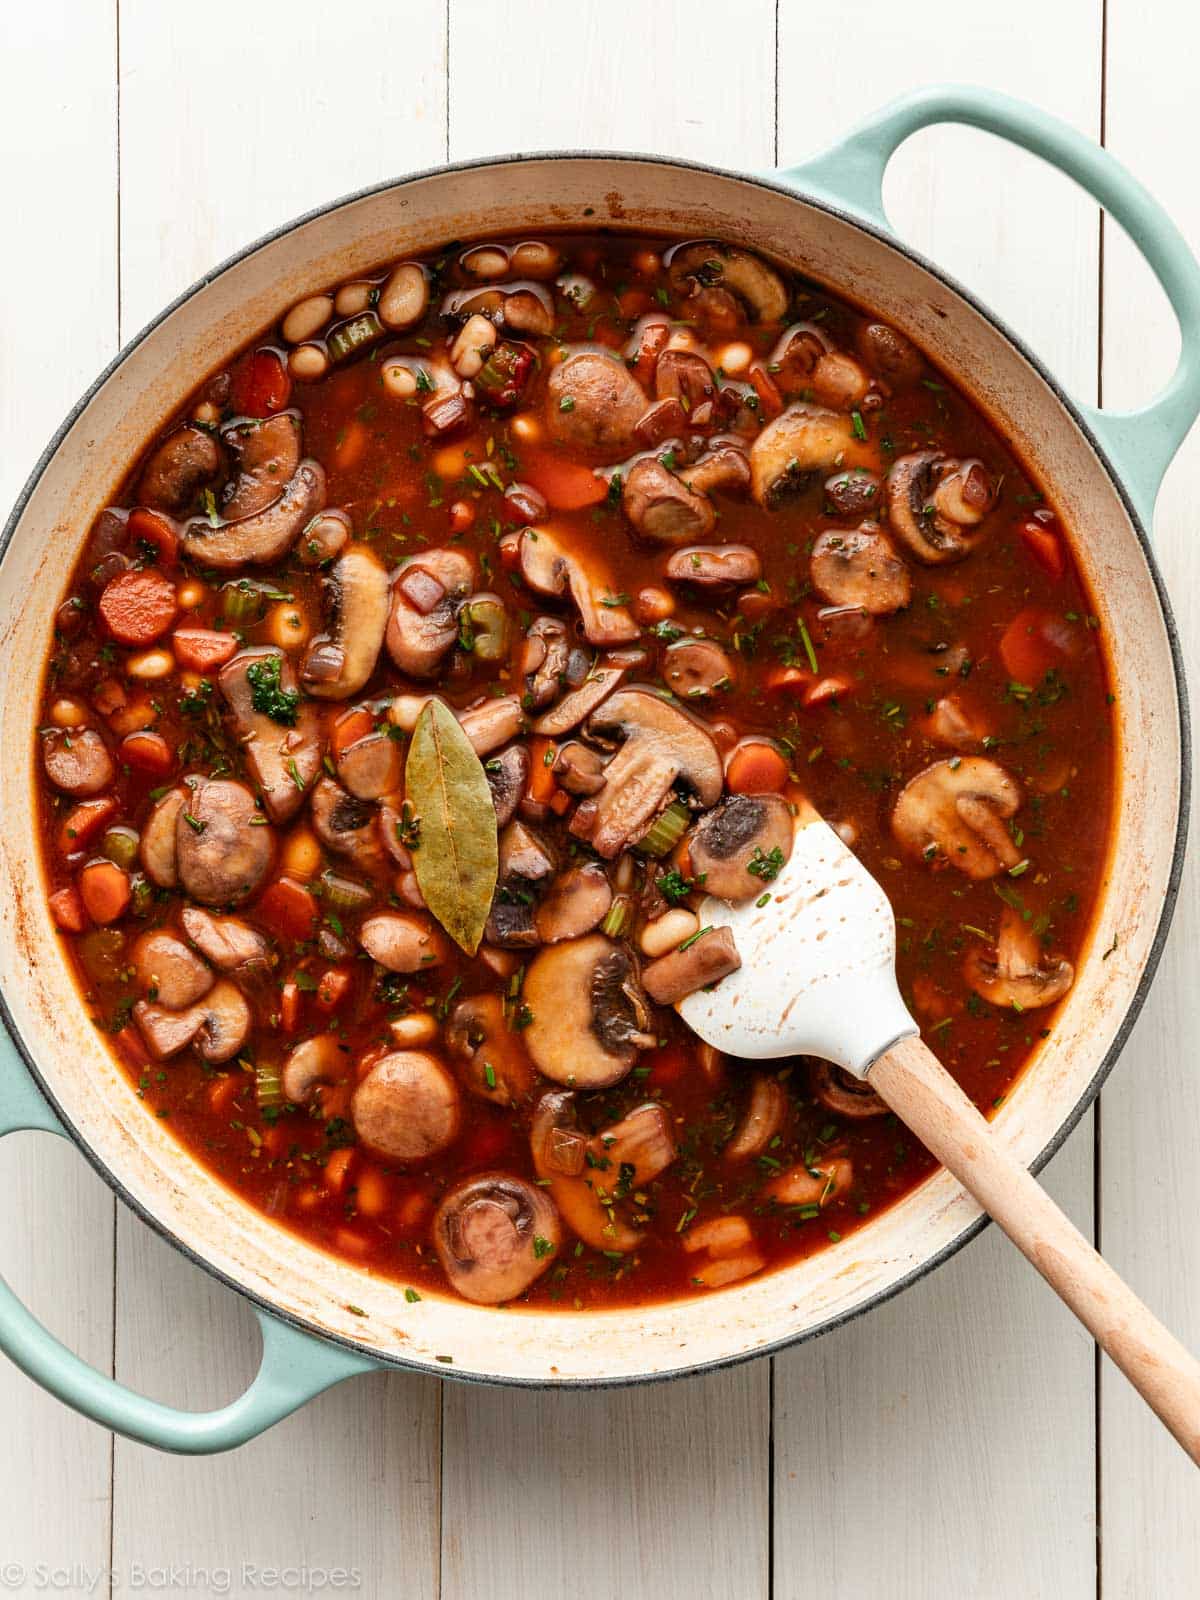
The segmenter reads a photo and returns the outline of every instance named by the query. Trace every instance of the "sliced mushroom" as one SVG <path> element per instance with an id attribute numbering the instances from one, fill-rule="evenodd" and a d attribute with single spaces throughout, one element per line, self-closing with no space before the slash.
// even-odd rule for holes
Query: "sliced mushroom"
<path id="1" fill-rule="evenodd" d="M 695 491 L 653 456 L 639 459 L 625 476 L 622 491 L 622 508 L 628 521 L 642 538 L 653 542 L 673 544 L 706 537 L 715 525 L 715 511 L 704 494 Z"/>
<path id="2" fill-rule="evenodd" d="M 586 560 L 577 552 L 572 551 L 546 528 L 522 530 L 518 547 L 521 574 L 527 585 L 537 593 L 549 596 L 561 596 L 568 592 L 578 608 L 588 642 L 601 647 L 629 643 L 638 638 L 640 629 L 613 589 L 608 571 L 596 556 L 589 554 Z"/>
<path id="3" fill-rule="evenodd" d="M 619 687 L 625 676 L 623 668 L 601 667 L 593 670 L 579 687 L 566 695 L 554 706 L 535 721 L 532 726 L 536 734 L 557 738 L 574 728 L 593 712 Z"/>
<path id="4" fill-rule="evenodd" d="M 586 1147 L 585 1161 L 597 1190 L 605 1191 L 601 1197 L 610 1200 L 622 1198 L 631 1189 L 649 1184 L 675 1160 L 678 1153 L 666 1108 L 656 1102 L 648 1102 L 636 1107 L 621 1119 L 590 1139 Z"/>
<path id="5" fill-rule="evenodd" d="M 888 473 L 886 486 L 889 521 L 893 531 L 917 558 L 931 565 L 963 560 L 980 540 L 982 521 L 995 504 L 998 492 L 993 478 L 981 461 L 945 457 L 935 451 L 920 451 L 898 458 Z"/>
<path id="6" fill-rule="evenodd" d="M 587 1089 L 604 1088 L 622 1080 L 633 1066 L 638 1051 L 655 1045 L 657 1036 L 648 1031 L 649 1017 L 632 959 L 625 948 L 596 933 L 540 950 L 529 966 L 521 995 L 532 1016 L 522 1036 L 536 1067 L 554 1082 Z"/>
<path id="7" fill-rule="evenodd" d="M 978 711 L 966 704 L 961 695 L 951 694 L 938 699 L 923 725 L 931 738 L 960 751 L 969 752 L 979 747 L 989 731 L 989 725 Z"/>
<path id="8" fill-rule="evenodd" d="M 389 619 L 389 577 L 375 553 L 364 545 L 352 544 L 336 559 L 322 585 L 329 630 L 311 639 L 301 667 L 301 677 L 309 694 L 324 699 L 346 699 L 362 688 L 374 672 Z"/>
<path id="9" fill-rule="evenodd" d="M 734 665 L 725 652 L 715 641 L 705 639 L 686 639 L 672 643 L 663 656 L 663 678 L 668 687 L 681 699 L 706 699 L 721 690 L 731 688 L 734 680 Z"/>
<path id="10" fill-rule="evenodd" d="M 538 938 L 542 944 L 548 945 L 579 937 L 590 932 L 602 922 L 612 902 L 612 891 L 606 874 L 599 864 L 590 862 L 569 869 L 554 880 L 538 906 L 533 918 Z"/>
<path id="11" fill-rule="evenodd" d="M 172 513 L 179 513 L 188 510 L 202 489 L 216 482 L 223 470 L 224 462 L 219 444 L 208 431 L 186 424 L 167 437 L 152 453 L 141 475 L 137 489 L 138 500 L 151 507 Z"/>
<path id="12" fill-rule="evenodd" d="M 779 322 L 786 316 L 788 305 L 788 292 L 779 274 L 758 257 L 744 250 L 719 242 L 702 241 L 677 247 L 671 255 L 667 274 L 676 292 L 687 292 L 691 284 L 722 288 L 736 296 L 749 310 L 755 322 Z"/>
<path id="13" fill-rule="evenodd" d="M 603 758 L 599 752 L 577 740 L 571 740 L 561 746 L 555 759 L 553 770 L 558 783 L 570 793 L 578 795 L 594 795 L 602 789 L 605 782 Z"/>
<path id="14" fill-rule="evenodd" d="M 698 407 L 714 398 L 717 388 L 713 372 L 707 361 L 695 351 L 667 348 L 659 356 L 654 369 L 655 394 L 659 401 L 674 400 L 685 418 Z M 669 326 L 664 324 L 664 331 L 669 332 Z"/>
<path id="15" fill-rule="evenodd" d="M 300 809 L 309 786 L 321 769 L 322 749 L 316 708 L 299 698 L 290 659 L 276 647 L 257 647 L 239 652 L 218 673 L 218 683 L 228 703 L 251 776 L 259 787 L 267 814 L 274 823 L 286 822 Z M 292 725 L 255 707 L 256 695 L 262 704 L 273 703 L 276 710 L 292 695 Z M 268 674 L 280 693 L 261 695 L 262 679 Z"/>
<path id="16" fill-rule="evenodd" d="M 834 474 L 826 480 L 824 487 L 825 497 L 833 513 L 845 517 L 867 517 L 881 514 L 884 503 L 883 484 L 877 473 L 861 468 L 850 468 Z"/>
<path id="17" fill-rule="evenodd" d="M 413 678 L 431 678 L 458 637 L 458 605 L 476 585 L 475 563 L 468 554 L 455 549 L 437 548 L 424 551 L 400 569 L 393 579 L 390 612 L 386 627 L 386 646 L 397 669 Z M 410 594 L 421 579 L 432 579 L 441 596 L 432 590 L 433 604 L 415 603 Z"/>
<path id="18" fill-rule="evenodd" d="M 755 438 L 750 449 L 751 488 L 755 500 L 767 509 L 774 509 L 787 494 L 804 489 L 815 477 L 846 465 L 871 465 L 868 447 L 856 439 L 850 417 L 813 405 L 798 403 L 789 407 Z"/>
<path id="19" fill-rule="evenodd" d="M 304 530 L 296 548 L 297 557 L 306 566 L 318 566 L 337 557 L 349 543 L 353 532 L 351 521 L 346 512 L 338 509 L 326 509 L 313 518 Z"/>
<path id="20" fill-rule="evenodd" d="M 363 948 L 375 962 L 394 973 L 414 973 L 437 965 L 446 958 L 446 943 L 440 931 L 430 919 L 413 913 L 382 911 L 367 917 L 360 927 L 359 940 Z"/>
<path id="21" fill-rule="evenodd" d="M 760 897 L 791 857 L 795 826 L 789 804 L 776 794 L 736 794 L 728 797 L 700 820 L 688 839 L 692 871 L 708 893 L 734 903 Z"/>
<path id="22" fill-rule="evenodd" d="M 832 1112 L 852 1120 L 859 1120 L 887 1114 L 890 1108 L 871 1088 L 868 1082 L 828 1062 L 813 1061 L 810 1071 L 812 1088 L 818 1100 Z"/>
<path id="23" fill-rule="evenodd" d="M 198 907 L 185 906 L 180 915 L 186 937 L 219 972 L 250 974 L 268 972 L 271 962 L 270 946 L 264 935 L 239 918 L 232 916 L 217 916 Z"/>
<path id="24" fill-rule="evenodd" d="M 361 800 L 377 800 L 396 793 L 402 786 L 403 776 L 402 747 L 389 733 L 376 731 L 357 740 L 336 754 L 337 776 L 348 793 Z"/>
<path id="25" fill-rule="evenodd" d="M 738 446 L 725 443 L 716 446 L 692 465 L 682 469 L 679 474 L 680 479 L 697 494 L 710 495 L 719 491 L 743 493 L 750 485 L 749 461 L 744 450 Z"/>
<path id="26" fill-rule="evenodd" d="M 238 459 L 239 473 L 221 504 L 221 519 L 229 522 L 260 513 L 278 500 L 299 466 L 301 443 L 301 420 L 298 412 L 291 411 L 276 414 L 261 421 L 239 421 L 223 431 L 223 440 Z"/>
<path id="27" fill-rule="evenodd" d="M 583 802 L 572 817 L 570 832 L 588 841 L 600 856 L 611 860 L 629 843 L 638 840 L 662 808 L 677 781 L 693 789 L 703 807 L 714 805 L 723 788 L 723 771 L 719 751 L 703 723 L 648 689 L 626 688 L 608 699 L 589 721 L 589 734 L 619 738 L 622 745 L 607 765 L 605 786 L 598 795 Z"/>
<path id="28" fill-rule="evenodd" d="M 214 976 L 206 962 L 178 938 L 162 929 L 141 934 L 134 943 L 131 955 L 138 982 L 150 1001 L 173 1011 L 185 1009 L 204 996 L 214 984 Z"/>
<path id="29" fill-rule="evenodd" d="M 651 962 L 643 969 L 642 978 L 647 994 L 659 1004 L 671 1005 L 700 989 L 708 987 L 739 968 L 741 964 L 732 932 L 728 927 L 703 929 L 677 949 Z"/>
<path id="30" fill-rule="evenodd" d="M 690 547 L 674 551 L 667 560 L 664 571 L 668 581 L 710 588 L 756 583 L 763 573 L 761 559 L 752 548 L 742 545 L 727 545 Z"/>
<path id="31" fill-rule="evenodd" d="M 237 1056 L 249 1036 L 253 1019 L 249 1005 L 236 985 L 224 978 L 215 984 L 200 1001 L 183 1011 L 172 1011 L 161 1005 L 139 1000 L 133 1007 L 133 1017 L 151 1053 L 157 1059 L 166 1059 L 194 1043 L 204 1061 L 218 1065 Z"/>
<path id="32" fill-rule="evenodd" d="M 142 866 L 151 882 L 161 888 L 174 888 L 178 882 L 176 832 L 178 816 L 189 798 L 189 791 L 181 786 L 171 790 L 155 803 L 141 831 L 139 851 Z"/>
<path id="33" fill-rule="evenodd" d="M 508 1173 L 492 1172 L 472 1176 L 455 1185 L 443 1198 L 433 1218 L 432 1235 L 440 1263 L 454 1288 L 467 1299 L 478 1304 L 492 1305 L 517 1299 L 552 1264 L 562 1242 L 561 1223 L 552 1201 L 540 1188 Z"/>
<path id="34" fill-rule="evenodd" d="M 547 385 L 546 418 L 547 429 L 552 438 L 569 449 L 611 461 L 628 455 L 634 447 L 636 426 L 647 406 L 647 397 L 635 379 L 618 357 L 591 350 L 574 354 L 552 369 Z"/>
<path id="35" fill-rule="evenodd" d="M 857 530 L 846 532 L 827 530 L 819 536 L 813 548 L 810 571 L 813 584 L 820 595 L 834 605 L 858 607 L 872 615 L 886 615 L 901 609 L 910 602 L 912 587 L 909 571 L 885 533 L 874 522 L 864 522 Z"/>
<path id="36" fill-rule="evenodd" d="M 233 522 L 215 521 L 207 516 L 196 517 L 183 524 L 180 537 L 185 553 L 198 563 L 221 570 L 237 569 L 246 564 L 266 564 L 281 558 L 323 506 L 325 491 L 325 473 L 318 462 L 308 459 L 302 461 L 279 497 L 263 511 Z"/>
<path id="37" fill-rule="evenodd" d="M 236 904 L 250 897 L 261 887 L 275 859 L 272 830 L 255 803 L 254 796 L 244 784 L 228 779 L 201 779 L 176 818 L 176 856 L 179 879 L 188 896 L 207 905 Z"/>
<path id="38" fill-rule="evenodd" d="M 491 697 L 479 705 L 459 714 L 458 721 L 476 754 L 482 757 L 508 743 L 526 730 L 526 717 L 520 701 L 515 695 Z"/>
<path id="39" fill-rule="evenodd" d="M 349 794 L 333 780 L 323 776 L 312 791 L 311 813 L 314 830 L 322 843 L 333 852 L 352 860 L 364 870 L 371 871 L 383 864 L 382 846 L 375 826 L 376 811 L 374 806 Z"/>
<path id="40" fill-rule="evenodd" d="M 459 1135 L 462 1119 L 461 1095 L 453 1077 L 435 1056 L 423 1051 L 395 1051 L 380 1058 L 358 1084 L 351 1101 L 351 1114 L 356 1132 L 365 1146 L 387 1159 L 405 1162 L 423 1161 L 449 1147 Z"/>
<path id="41" fill-rule="evenodd" d="M 981 998 L 996 1006 L 1021 1012 L 1053 1004 L 1065 996 L 1074 982 L 1073 965 L 1063 957 L 1046 957 L 1034 932 L 1018 913 L 1005 908 L 994 953 L 981 946 L 974 947 L 967 955 L 963 969 L 966 980 Z"/>
<path id="42" fill-rule="evenodd" d="M 623 1221 L 612 1204 L 604 1205 L 586 1163 L 588 1138 L 579 1128 L 574 1094 L 558 1090 L 545 1093 L 536 1106 L 531 1123 L 531 1152 L 537 1176 L 548 1184 L 552 1198 L 566 1224 L 584 1242 L 597 1250 L 630 1253 L 640 1245 L 643 1235 Z"/>
<path id="43" fill-rule="evenodd" d="M 946 861 L 973 879 L 989 878 L 1017 865 L 1022 858 L 1005 823 L 1021 804 L 1021 788 L 1002 766 L 982 757 L 965 757 L 937 761 L 912 778 L 896 800 L 892 821 L 893 832 L 904 849 L 928 862 Z"/>
<path id="44" fill-rule="evenodd" d="M 78 729 L 56 729 L 43 736 L 41 745 L 44 770 L 51 783 L 62 792 L 79 797 L 91 796 L 108 787 L 115 779 L 116 767 L 101 734 L 93 728 Z"/>
<path id="45" fill-rule="evenodd" d="M 524 684 L 524 703 L 534 709 L 548 705 L 561 692 L 571 650 L 567 627 L 558 617 L 540 616 L 533 621 L 526 633 L 519 656 L 517 670 Z"/>
<path id="46" fill-rule="evenodd" d="M 534 1074 L 518 1033 L 510 1026 L 503 999 L 494 992 L 464 998 L 455 1005 L 446 1027 L 446 1040 L 451 1051 L 469 1065 L 464 1080 L 470 1093 L 499 1105 L 509 1107 L 521 1101 L 533 1088 Z"/>
<path id="47" fill-rule="evenodd" d="M 498 882 L 485 933 L 488 942 L 506 949 L 522 949 L 539 943 L 533 913 L 537 887 L 550 878 L 557 868 L 554 853 L 540 835 L 521 821 L 510 821 L 501 831 L 498 844 Z"/>
<path id="48" fill-rule="evenodd" d="M 756 1071 L 751 1075 L 750 1091 L 745 1110 L 722 1153 L 729 1162 L 741 1162 L 757 1158 L 767 1152 L 772 1140 L 780 1135 L 787 1112 L 787 1093 L 779 1078 L 766 1072 Z"/>
<path id="49" fill-rule="evenodd" d="M 498 828 L 503 828 L 512 820 L 528 786 L 531 760 L 528 748 L 523 744 L 515 744 L 484 762 L 485 773 L 491 792 Z"/>
<path id="50" fill-rule="evenodd" d="M 318 1088 L 339 1082 L 345 1077 L 348 1065 L 344 1047 L 334 1033 L 324 1033 L 302 1041 L 291 1050 L 282 1068 L 280 1078 L 283 1094 L 291 1104 L 308 1105 Z"/>

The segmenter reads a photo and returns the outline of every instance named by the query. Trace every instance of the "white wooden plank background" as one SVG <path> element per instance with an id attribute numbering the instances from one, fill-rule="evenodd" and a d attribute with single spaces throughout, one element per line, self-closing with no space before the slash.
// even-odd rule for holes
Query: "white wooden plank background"
<path id="1" fill-rule="evenodd" d="M 39 1593 L 38 1562 L 68 1570 L 59 1592 L 128 1590 L 140 1566 L 182 1566 L 189 1592 L 213 1591 L 196 1568 L 229 1569 L 231 1594 L 256 1592 L 240 1564 L 356 1568 L 359 1592 L 425 1600 L 539 1600 L 548 1596 L 865 1597 L 1192 1597 L 1200 1592 L 1200 1504 L 1195 1473 L 1109 1370 L 1097 1375 L 1091 1344 L 1000 1238 L 992 1234 L 883 1310 L 810 1347 L 711 1378 L 615 1395 L 515 1395 L 387 1375 L 345 1385 L 237 1456 L 183 1463 L 108 1439 L 0 1367 L 8 1448 L 0 1459 L 0 1586 Z M 949 0 L 818 8 L 795 0 L 573 0 L 423 0 L 332 9 L 318 0 L 164 6 L 153 0 L 46 0 L 1 12 L 0 193 L 9 228 L 0 268 L 0 499 L 9 502 L 65 407 L 116 346 L 203 269 L 260 231 L 349 188 L 449 157 L 566 146 L 650 149 L 756 169 L 798 159 L 901 88 L 946 77 L 987 83 L 1039 101 L 1110 146 L 1152 184 L 1200 245 L 1190 132 L 1200 20 L 1179 0 L 1149 8 L 1132 0 L 1012 0 L 1003 8 L 964 7 Z M 1083 397 L 1133 402 L 1169 364 L 1174 330 L 1141 265 L 1093 207 L 1027 158 L 959 129 L 917 137 L 889 175 L 888 204 L 901 232 L 981 292 Z M 247 1311 L 121 1211 L 69 1150 L 30 1135 L 0 1154 L 0 1269 L 76 1349 L 146 1392 L 198 1407 L 232 1395 L 254 1370 L 258 1339 Z M 1084 1121 L 1050 1171 L 1050 1188 L 1141 1291 L 1194 1347 L 1200 1347 L 1200 1086 L 1193 1066 L 1200 1037 L 1189 965 L 1200 934 L 1200 887 L 1190 870 L 1162 977 L 1096 1118 Z M 1191 661 L 1200 659 L 1194 504 L 1200 481 L 1200 442 L 1172 470 L 1157 535 Z"/>

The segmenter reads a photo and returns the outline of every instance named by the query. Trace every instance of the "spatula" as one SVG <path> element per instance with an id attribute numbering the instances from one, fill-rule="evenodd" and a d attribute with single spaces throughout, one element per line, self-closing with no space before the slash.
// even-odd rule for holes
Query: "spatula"
<path id="1" fill-rule="evenodd" d="M 919 1028 L 903 1004 L 895 975 L 895 923 L 884 892 L 831 827 L 809 808 L 802 808 L 791 857 L 757 902 L 735 905 L 709 896 L 701 909 L 701 927 L 730 927 L 743 965 L 709 991 L 698 991 L 677 1004 L 684 1021 L 706 1042 L 733 1056 L 758 1060 L 806 1053 L 832 1062 L 868 1084 L 999 1225 L 1081 1321 L 1196 1463 L 1200 1466 L 1200 1363 L 1161 1325 L 1041 1188 L 919 1037 Z"/>

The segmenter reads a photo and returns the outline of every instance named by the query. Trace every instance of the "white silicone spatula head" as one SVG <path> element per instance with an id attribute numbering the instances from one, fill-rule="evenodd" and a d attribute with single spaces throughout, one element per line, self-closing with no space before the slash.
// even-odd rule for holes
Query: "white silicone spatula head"
<path id="1" fill-rule="evenodd" d="M 677 1007 L 684 1020 L 703 1040 L 731 1055 L 759 1060 L 798 1053 L 820 1056 L 860 1076 L 892 1044 L 919 1031 L 899 996 L 894 970 L 896 923 L 884 892 L 830 826 L 807 806 L 798 818 L 792 855 L 775 880 L 764 883 L 760 900 L 736 905 L 709 896 L 700 911 L 701 926 L 730 927 L 743 964 L 713 988 L 687 996 Z"/>

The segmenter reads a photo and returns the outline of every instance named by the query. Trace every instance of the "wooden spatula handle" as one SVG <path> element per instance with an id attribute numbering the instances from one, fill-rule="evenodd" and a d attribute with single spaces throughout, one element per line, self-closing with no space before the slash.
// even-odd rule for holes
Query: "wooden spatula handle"
<path id="1" fill-rule="evenodd" d="M 895 1045 L 870 1068 L 869 1083 L 906 1125 L 978 1201 L 1068 1305 L 1194 1461 L 1200 1466 L 1200 1364 L 1137 1298 L 1015 1157 L 996 1138 L 990 1125 L 919 1038 L 908 1038 Z"/>

